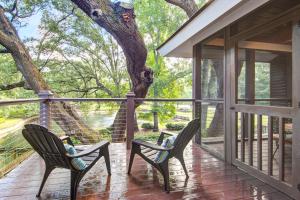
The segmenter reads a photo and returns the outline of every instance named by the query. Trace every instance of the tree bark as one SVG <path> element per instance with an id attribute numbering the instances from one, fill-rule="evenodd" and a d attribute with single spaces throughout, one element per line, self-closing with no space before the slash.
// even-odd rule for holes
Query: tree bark
<path id="1" fill-rule="evenodd" d="M 171 4 L 175 5 L 179 7 L 185 11 L 189 18 L 191 18 L 198 10 L 199 9 L 195 1 L 193 0 L 167 0 L 165 1 Z"/>
<path id="2" fill-rule="evenodd" d="M 209 88 L 208 85 L 208 68 L 209 68 L 208 64 L 209 64 L 207 59 L 204 59 L 203 62 L 201 74 L 201 86 L 202 98 L 209 98 L 208 93 Z M 201 128 L 205 130 L 206 129 L 207 113 L 208 109 L 208 105 L 206 103 L 202 103 L 201 110 Z"/>
<path id="3" fill-rule="evenodd" d="M 12 90 L 13 89 L 23 87 L 25 86 L 25 81 L 21 81 L 16 83 L 5 85 L 0 85 L 0 91 Z"/>
<path id="4" fill-rule="evenodd" d="M 215 137 L 220 136 L 224 134 L 224 112 L 223 103 L 217 103 L 213 119 L 207 131 L 207 136 L 210 137 Z M 223 71 L 224 67 L 223 60 L 213 60 L 212 63 L 214 70 L 216 74 L 217 80 L 217 98 L 223 98 L 223 80 L 224 76 L 223 75 Z"/>
<path id="5" fill-rule="evenodd" d="M 37 67 L 34 63 L 29 53 L 22 42 L 17 33 L 14 27 L 5 15 L 4 9 L 0 6 L 0 41 L 1 45 L 5 47 L 11 54 L 15 62 L 18 69 L 22 74 L 26 82 L 35 93 L 37 94 L 44 90 L 50 90 L 49 86 L 43 78 Z M 95 137 L 96 133 L 82 122 L 77 113 L 69 104 L 62 102 L 56 102 L 58 103 L 53 103 L 51 109 L 53 110 L 53 114 L 56 115 L 53 119 L 56 121 L 65 132 L 67 134 L 75 134 L 82 142 L 87 143 L 96 141 Z M 58 94 L 53 94 L 56 96 Z"/>

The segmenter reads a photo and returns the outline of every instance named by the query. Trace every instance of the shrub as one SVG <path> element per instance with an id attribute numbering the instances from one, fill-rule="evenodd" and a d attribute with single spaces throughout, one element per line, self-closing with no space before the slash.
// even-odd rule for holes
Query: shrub
<path id="1" fill-rule="evenodd" d="M 72 142 L 73 142 L 74 145 L 82 145 L 81 141 L 74 136 L 72 136 L 70 137 Z"/>
<path id="2" fill-rule="evenodd" d="M 154 125 L 150 123 L 144 123 L 140 126 L 144 129 L 150 130 L 154 128 Z"/>
<path id="3" fill-rule="evenodd" d="M 178 131 L 184 128 L 185 126 L 185 124 L 179 123 L 167 123 L 166 126 L 167 130 L 176 131 Z"/>
<path id="4" fill-rule="evenodd" d="M 139 139 L 145 141 L 149 141 L 156 142 L 160 135 L 158 132 L 137 132 L 139 133 L 135 134 L 135 139 Z"/>
<path id="5" fill-rule="evenodd" d="M 100 129 L 99 131 L 100 135 L 110 135 L 111 134 L 111 130 L 110 130 L 107 128 L 103 129 Z"/>
<path id="6" fill-rule="evenodd" d="M 102 140 L 106 140 L 111 141 L 111 139 L 112 129 L 106 128 L 104 129 L 100 129 L 99 132 L 101 141 Z"/>
<path id="7" fill-rule="evenodd" d="M 112 132 L 114 128 L 111 126 L 109 127 L 108 127 L 105 129 L 109 131 Z M 102 130 L 101 128 L 100 132 Z"/>

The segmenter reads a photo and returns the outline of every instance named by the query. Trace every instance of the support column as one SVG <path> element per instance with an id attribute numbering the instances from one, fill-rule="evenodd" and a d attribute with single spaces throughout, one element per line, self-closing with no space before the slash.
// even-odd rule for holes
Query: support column
<path id="1" fill-rule="evenodd" d="M 201 100 L 201 44 L 198 44 L 193 47 L 193 99 L 195 99 L 194 103 L 193 104 L 193 117 L 196 118 L 200 119 L 200 122 L 198 123 L 201 123 L 201 102 L 196 100 Z M 201 125 L 200 127 L 200 131 L 196 134 L 194 138 L 194 142 L 198 144 L 201 144 Z"/>
<path id="2" fill-rule="evenodd" d="M 224 79 L 224 116 L 224 128 L 225 132 L 224 143 L 225 153 L 224 158 L 227 163 L 231 164 L 233 159 L 234 159 L 233 155 L 236 156 L 235 152 L 237 147 L 235 146 L 236 140 L 236 132 L 235 127 L 231 125 L 235 122 L 236 118 L 236 114 L 230 109 L 235 103 L 236 96 L 235 89 L 236 86 L 235 81 L 235 45 L 230 43 L 230 29 L 228 26 L 225 30 L 225 56 Z"/>
<path id="3" fill-rule="evenodd" d="M 246 97 L 245 103 L 247 104 L 251 104 L 251 105 L 255 104 L 255 50 L 251 49 L 246 49 L 245 62 L 245 73 L 245 99 Z M 252 157 L 253 155 L 253 143 L 252 143 L 254 135 L 254 116 L 251 114 L 247 115 L 245 115 L 245 119 L 244 134 L 245 138 L 248 143 L 249 165 L 252 165 L 253 161 Z"/>
<path id="4" fill-rule="evenodd" d="M 292 99 L 292 103 L 293 107 L 295 110 L 295 114 L 293 118 L 293 130 L 292 153 L 292 176 L 293 178 L 292 183 L 295 193 L 293 196 L 296 199 L 300 199 L 300 178 L 299 174 L 300 164 L 300 92 L 299 88 L 300 82 L 300 21 L 295 21 L 293 25 L 292 46 Z"/>
<path id="5" fill-rule="evenodd" d="M 131 149 L 131 143 L 134 138 L 135 116 L 134 118 L 135 112 L 135 95 L 133 92 L 129 92 L 126 96 L 127 97 L 126 106 L 126 133 L 127 149 Z"/>
<path id="6" fill-rule="evenodd" d="M 40 116 L 39 121 L 40 119 L 40 125 L 45 127 L 49 129 L 51 128 L 51 111 L 50 100 L 53 96 L 53 93 L 50 91 L 46 90 L 44 91 L 40 91 L 40 93 L 38 95 L 41 100 L 40 103 Z"/>
<path id="7" fill-rule="evenodd" d="M 255 50 L 248 50 L 247 48 L 246 53 L 246 63 L 245 67 L 246 72 L 245 81 L 245 92 L 246 104 L 255 104 L 255 100 L 254 102 L 255 96 Z"/>

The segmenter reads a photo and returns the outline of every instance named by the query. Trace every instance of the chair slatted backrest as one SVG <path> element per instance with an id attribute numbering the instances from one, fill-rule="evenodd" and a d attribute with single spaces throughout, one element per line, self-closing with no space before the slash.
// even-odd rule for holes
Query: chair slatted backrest
<path id="1" fill-rule="evenodd" d="M 178 135 L 175 140 L 174 143 L 174 147 L 171 153 L 171 155 L 177 155 L 178 153 L 182 153 L 187 145 L 193 137 L 198 131 L 200 127 L 200 120 L 198 119 L 194 119 L 187 124 Z"/>
<path id="2" fill-rule="evenodd" d="M 47 164 L 57 167 L 67 168 L 71 168 L 71 164 L 69 159 L 67 158 L 66 153 L 67 153 L 65 149 L 62 141 L 54 134 L 48 131 L 48 129 L 42 126 L 33 124 L 27 124 L 23 130 L 22 133 L 26 140 L 28 141 L 35 151 L 37 151 L 40 156 L 44 159 Z"/>

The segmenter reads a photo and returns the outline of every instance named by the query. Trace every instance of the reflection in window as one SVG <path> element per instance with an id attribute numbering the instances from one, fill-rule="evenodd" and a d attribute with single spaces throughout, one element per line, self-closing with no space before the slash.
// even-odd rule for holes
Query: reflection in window
<path id="1" fill-rule="evenodd" d="M 238 85 L 237 90 L 238 103 L 278 106 L 291 106 L 292 85 L 292 55 L 291 32 L 292 28 L 290 24 L 286 24 L 267 32 L 248 39 L 238 42 L 238 59 L 236 72 L 238 78 L 237 83 Z"/>
<path id="2" fill-rule="evenodd" d="M 202 59 L 201 68 L 201 85 L 202 99 L 207 100 L 201 104 L 201 127 L 202 145 L 222 157 L 224 156 L 224 104 L 223 100 L 224 94 L 224 53 L 225 55 L 224 46 L 224 34 L 222 30 L 220 32 L 203 42 L 201 52 Z"/>

